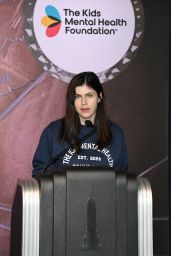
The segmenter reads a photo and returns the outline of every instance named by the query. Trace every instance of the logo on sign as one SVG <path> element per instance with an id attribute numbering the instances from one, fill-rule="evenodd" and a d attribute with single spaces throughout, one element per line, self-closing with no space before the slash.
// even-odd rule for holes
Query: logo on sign
<path id="1" fill-rule="evenodd" d="M 49 37 L 53 37 L 57 35 L 59 33 L 61 25 L 61 18 L 58 11 L 54 6 L 48 5 L 47 7 L 46 5 L 45 11 L 47 15 L 48 16 L 44 16 L 41 20 L 42 26 L 43 24 L 46 28 L 47 26 L 46 31 L 46 35 Z"/>

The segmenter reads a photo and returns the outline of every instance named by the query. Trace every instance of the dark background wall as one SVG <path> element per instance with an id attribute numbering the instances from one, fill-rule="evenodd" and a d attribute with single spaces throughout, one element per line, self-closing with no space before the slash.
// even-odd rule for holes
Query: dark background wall
<path id="1" fill-rule="evenodd" d="M 132 63 L 126 71 L 112 81 L 107 82 L 104 87 L 107 101 L 107 109 L 109 114 L 112 119 L 117 121 L 124 129 L 127 138 L 129 157 L 129 171 L 139 175 L 145 172 L 143 176 L 148 178 L 151 183 L 153 193 L 154 235 L 154 255 L 169 255 L 169 250 L 168 229 L 169 225 L 168 214 L 168 132 L 168 96 L 169 74 L 169 29 L 170 25 L 169 14 L 169 1 L 163 1 L 143 0 L 144 11 L 145 15 L 145 29 L 143 42 L 138 54 Z"/>
<path id="2" fill-rule="evenodd" d="M 169 255 L 168 222 L 168 127 L 168 95 L 169 73 L 169 10 L 170 5 L 169 0 L 142 0 L 144 8 L 145 24 L 144 39 L 135 59 L 125 71 L 112 80 L 107 82 L 103 85 L 106 97 L 106 107 L 109 117 L 123 128 L 127 139 L 129 159 L 129 172 L 146 177 L 150 180 L 153 193 L 154 255 Z M 10 216 L 12 202 L 15 190 L 17 179 L 22 178 L 26 179 L 31 178 L 31 160 L 43 128 L 50 122 L 64 115 L 65 95 L 67 84 L 44 73 L 37 60 L 33 58 L 23 37 L 23 0 L 0 1 L 0 78 L 0 92 L 4 92 L 5 88 L 9 86 L 14 89 L 11 94 L 0 95 L 0 151 L 0 233 L 0 255 L 9 256 Z M 24 97 L 25 90 L 29 91 Z M 29 89 L 31 84 L 33 89 Z"/>

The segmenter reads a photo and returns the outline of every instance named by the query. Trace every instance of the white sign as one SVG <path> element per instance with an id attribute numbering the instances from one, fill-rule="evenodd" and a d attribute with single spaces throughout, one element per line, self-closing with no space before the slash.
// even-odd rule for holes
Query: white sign
<path id="1" fill-rule="evenodd" d="M 105 0 L 98 0 L 76 1 L 62 0 L 64 1 L 48 0 L 37 1 L 33 4 L 30 0 L 26 9 L 26 22 L 29 26 L 25 28 L 28 38 L 35 36 L 35 45 L 29 38 L 29 44 L 33 51 L 40 49 L 42 50 L 38 54 L 39 59 L 43 64 L 44 69 L 49 71 L 57 77 L 65 81 L 69 80 L 75 74 L 85 71 L 93 71 L 98 75 L 102 82 L 112 78 L 121 71 L 123 65 L 127 66 L 131 59 L 129 55 L 135 51 L 138 47 L 135 41 L 140 39 L 142 35 L 142 25 L 140 21 L 143 16 L 142 5 L 140 5 L 138 0 L 132 2 L 129 0 L 113 0 L 109 1 Z M 32 12 L 32 23 L 30 23 L 30 12 Z M 136 30 L 139 23 L 139 31 Z"/>

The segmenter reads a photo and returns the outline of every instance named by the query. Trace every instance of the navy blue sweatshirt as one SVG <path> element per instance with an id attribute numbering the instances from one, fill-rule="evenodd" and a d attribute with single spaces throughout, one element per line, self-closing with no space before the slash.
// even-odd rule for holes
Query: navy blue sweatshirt
<path id="1" fill-rule="evenodd" d="M 83 141 L 81 145 L 81 150 L 78 155 L 73 148 L 69 148 L 68 151 L 59 159 L 58 159 L 54 165 L 56 169 L 64 168 L 71 166 L 89 166 L 110 167 L 118 171 L 123 171 L 127 168 L 128 162 L 127 151 L 126 147 L 125 138 L 122 129 L 116 124 L 109 121 L 109 125 L 112 132 L 112 136 L 113 138 L 110 144 L 106 147 L 102 149 L 99 149 L 96 143 L 96 135 L 95 133 L 90 137 Z M 33 171 L 32 175 L 35 176 L 42 171 L 46 163 L 53 158 L 58 154 L 70 146 L 67 142 L 60 142 L 59 137 L 60 132 L 63 118 L 49 124 L 44 130 L 40 138 L 40 140 L 32 161 L 33 167 Z M 81 138 L 87 134 L 92 131 L 92 127 L 88 127 L 82 124 L 79 134 L 79 138 Z"/>

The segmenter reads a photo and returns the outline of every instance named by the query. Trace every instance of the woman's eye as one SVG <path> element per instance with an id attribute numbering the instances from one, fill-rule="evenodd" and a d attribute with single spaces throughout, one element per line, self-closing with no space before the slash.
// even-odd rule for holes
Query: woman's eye
<path id="1" fill-rule="evenodd" d="M 75 95 L 75 99 L 79 99 L 80 97 L 80 95 Z"/>
<path id="2" fill-rule="evenodd" d="M 91 98 L 92 96 L 93 98 L 93 94 L 88 94 L 87 96 Z"/>

